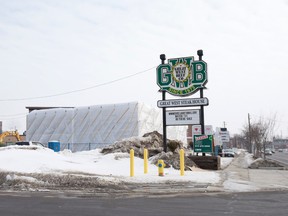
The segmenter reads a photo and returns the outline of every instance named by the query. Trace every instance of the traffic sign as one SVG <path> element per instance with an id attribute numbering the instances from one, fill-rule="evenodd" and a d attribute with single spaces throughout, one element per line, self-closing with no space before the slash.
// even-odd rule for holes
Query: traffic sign
<path id="1" fill-rule="evenodd" d="M 180 107 L 197 106 L 205 106 L 209 105 L 209 103 L 208 98 L 204 97 L 206 98 L 193 98 L 183 99 L 165 100 L 161 100 L 157 101 L 157 105 L 159 108 L 170 107 Z"/>

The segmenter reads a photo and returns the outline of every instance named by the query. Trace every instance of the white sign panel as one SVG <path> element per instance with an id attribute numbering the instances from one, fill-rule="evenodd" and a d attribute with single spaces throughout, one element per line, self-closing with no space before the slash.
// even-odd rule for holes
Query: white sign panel
<path id="1" fill-rule="evenodd" d="M 214 134 L 213 127 L 212 125 L 205 125 L 205 135 L 213 135 Z"/>
<path id="2" fill-rule="evenodd" d="M 192 137 L 195 135 L 200 135 L 202 134 L 201 129 L 201 125 L 192 125 Z M 212 135 L 214 134 L 213 127 L 212 125 L 205 125 L 205 135 Z"/>
<path id="3" fill-rule="evenodd" d="M 229 134 L 220 134 L 220 135 L 222 142 L 229 142 L 230 141 L 230 137 Z"/>
<path id="4" fill-rule="evenodd" d="M 221 138 L 222 142 L 229 142 L 230 140 L 230 136 L 228 131 L 219 131 L 219 134 Z"/>
<path id="5" fill-rule="evenodd" d="M 230 141 L 230 137 L 225 135 L 226 136 L 222 135 L 221 134 L 221 138 L 222 142 L 229 142 Z"/>
<path id="6" fill-rule="evenodd" d="M 188 109 L 186 110 L 172 110 L 166 111 L 166 125 L 187 125 L 196 124 L 200 124 L 200 111 L 195 109 Z"/>
<path id="7" fill-rule="evenodd" d="M 192 125 L 192 137 L 194 137 L 194 135 L 201 135 L 201 125 Z"/>
<path id="8" fill-rule="evenodd" d="M 208 99 L 209 98 L 187 98 L 189 99 L 184 99 L 166 100 L 161 100 L 157 101 L 157 105 L 159 108 L 168 107 L 179 107 L 196 106 L 202 106 L 200 105 L 207 106 L 209 104 Z"/>

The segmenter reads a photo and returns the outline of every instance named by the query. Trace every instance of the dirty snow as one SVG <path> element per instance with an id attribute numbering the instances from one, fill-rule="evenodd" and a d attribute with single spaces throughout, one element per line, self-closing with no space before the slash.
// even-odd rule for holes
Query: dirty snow
<path id="1" fill-rule="evenodd" d="M 118 153 L 104 154 L 100 153 L 101 149 L 71 153 L 68 149 L 57 153 L 47 148 L 35 146 L 9 146 L 0 148 L 0 173 L 5 174 L 7 181 L 19 180 L 33 184 L 43 185 L 50 181 L 43 178 L 39 178 L 39 176 L 57 176 L 68 175 L 81 178 L 96 178 L 100 184 L 110 183 L 117 185 L 124 183 L 138 184 L 155 183 L 172 183 L 186 182 L 198 184 L 217 185 L 222 185 L 225 191 L 250 191 L 256 189 L 253 186 L 234 178 L 230 173 L 223 183 L 223 171 L 202 170 L 202 169 L 193 167 L 193 171 L 185 171 L 184 176 L 180 176 L 180 171 L 172 168 L 166 168 L 164 172 L 164 177 L 158 176 L 158 166 L 149 163 L 148 168 L 148 173 L 144 175 L 144 160 L 135 156 L 135 173 L 134 177 L 130 177 L 130 158 L 128 153 Z M 247 168 L 253 160 L 249 154 L 245 153 L 245 157 L 240 166 Z M 226 168 L 233 160 L 233 158 L 221 158 L 221 167 Z"/>
<path id="2" fill-rule="evenodd" d="M 65 150 L 57 153 L 47 148 L 27 146 L 8 146 L 0 149 L 0 170 L 7 172 L 30 173 L 49 174 L 74 173 L 93 174 L 102 176 L 121 177 L 122 181 L 135 182 L 159 182 L 168 180 L 179 181 L 190 181 L 202 183 L 217 183 L 220 179 L 219 174 L 215 171 L 208 171 L 195 168 L 195 171 L 187 171 L 184 176 L 180 176 L 180 171 L 172 168 L 165 169 L 165 178 L 158 176 L 158 167 L 149 163 L 148 168 L 148 174 L 144 174 L 144 160 L 139 158 L 135 157 L 135 173 L 134 177 L 130 177 L 130 161 L 129 154 L 125 153 L 101 154 L 99 149 L 73 153 L 69 150 Z M 222 161 L 224 167 L 233 160 L 229 158 L 224 158 Z"/>

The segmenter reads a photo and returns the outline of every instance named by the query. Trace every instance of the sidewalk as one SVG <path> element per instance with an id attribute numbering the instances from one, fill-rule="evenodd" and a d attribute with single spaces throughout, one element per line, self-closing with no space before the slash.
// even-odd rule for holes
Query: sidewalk
<path id="1" fill-rule="evenodd" d="M 237 158 L 235 158 L 232 162 L 226 169 L 222 170 L 223 190 L 228 192 L 235 191 L 239 192 L 269 190 L 288 190 L 288 170 L 268 169 L 250 169 L 243 164 L 244 158 L 244 154 L 240 154 Z"/>
<path id="2" fill-rule="evenodd" d="M 245 153 L 241 153 L 241 154 L 233 159 L 229 166 L 222 170 L 216 171 L 220 176 L 221 180 L 216 183 L 208 183 L 182 182 L 172 181 L 174 182 L 156 183 L 146 183 L 129 184 L 128 187 L 129 189 L 125 192 L 131 196 L 174 196 L 195 193 L 211 193 L 234 192 L 251 192 L 273 190 L 288 190 L 288 170 L 258 169 L 252 169 L 248 168 L 248 164 L 245 164 Z"/>

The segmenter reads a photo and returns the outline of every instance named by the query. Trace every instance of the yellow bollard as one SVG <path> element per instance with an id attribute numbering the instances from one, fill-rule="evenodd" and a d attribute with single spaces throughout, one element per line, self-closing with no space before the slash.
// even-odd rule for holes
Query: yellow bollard
<path id="1" fill-rule="evenodd" d="M 148 150 L 146 149 L 144 149 L 144 174 L 147 174 L 148 172 Z"/>
<path id="2" fill-rule="evenodd" d="M 184 170 L 185 166 L 184 159 L 184 151 L 182 148 L 180 151 L 180 175 L 183 176 L 184 176 Z"/>
<path id="3" fill-rule="evenodd" d="M 134 175 L 134 151 L 132 148 L 130 151 L 130 177 L 133 177 Z"/>
<path id="4" fill-rule="evenodd" d="M 165 165 L 163 160 L 158 160 L 158 172 L 159 176 L 164 176 L 164 167 Z"/>

